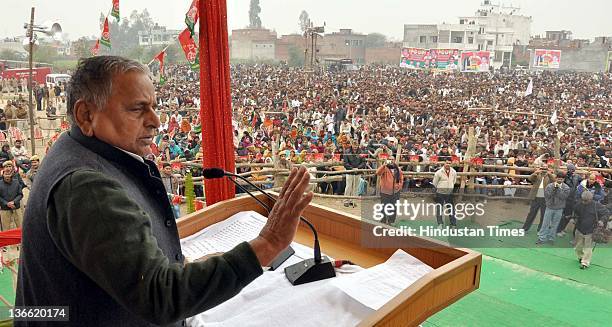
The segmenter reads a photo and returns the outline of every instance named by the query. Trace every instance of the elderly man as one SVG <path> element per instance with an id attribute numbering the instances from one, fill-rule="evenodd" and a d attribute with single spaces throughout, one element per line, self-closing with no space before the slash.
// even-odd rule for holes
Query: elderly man
<path id="1" fill-rule="evenodd" d="M 610 213 L 605 206 L 600 203 L 593 200 L 593 193 L 589 191 L 584 191 L 581 195 L 581 200 L 576 204 L 575 209 L 576 221 L 575 250 L 581 269 L 589 268 L 593 252 L 593 240 L 592 236 L 594 231 L 595 226 L 604 226 L 604 224 L 608 219 Z"/>
<path id="2" fill-rule="evenodd" d="M 256 239 L 240 244 L 226 253 L 201 262 L 185 263 L 181 250 L 177 228 L 160 174 L 155 164 L 141 158 L 150 152 L 150 145 L 160 122 L 154 111 L 157 101 L 146 67 L 136 62 L 119 57 L 99 56 L 81 60 L 68 86 L 68 115 L 73 123 L 72 129 L 57 140 L 45 158 L 36 177 L 24 218 L 21 260 L 15 306 L 41 306 L 60 305 L 69 306 L 69 321 L 61 324 L 67 326 L 121 326 L 184 325 L 184 319 L 211 308 L 231 298 L 263 272 L 262 267 L 270 264 L 293 240 L 299 221 L 299 216 L 312 198 L 312 193 L 304 194 L 310 178 L 304 168 L 292 170 L 264 227 Z M 28 322 L 16 321 L 14 326 L 27 326 Z"/>

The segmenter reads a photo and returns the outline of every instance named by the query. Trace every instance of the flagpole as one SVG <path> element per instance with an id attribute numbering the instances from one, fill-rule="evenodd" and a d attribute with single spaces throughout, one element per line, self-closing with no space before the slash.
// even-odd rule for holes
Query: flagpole
<path id="1" fill-rule="evenodd" d="M 167 48 L 173 43 L 169 43 L 164 49 L 159 52 L 160 53 L 161 53 L 167 50 Z M 152 64 L 156 59 L 156 57 L 155 57 L 146 65 L 148 66 Z M 177 39 L 176 37 L 175 39 Z"/>

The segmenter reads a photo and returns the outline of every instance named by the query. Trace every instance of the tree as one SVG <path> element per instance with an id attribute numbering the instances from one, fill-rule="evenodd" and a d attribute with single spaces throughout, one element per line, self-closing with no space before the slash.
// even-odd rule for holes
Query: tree
<path id="1" fill-rule="evenodd" d="M 298 47 L 294 45 L 290 45 L 288 51 L 289 56 L 288 65 L 294 67 L 300 67 L 304 65 L 304 54 Z"/>
<path id="2" fill-rule="evenodd" d="M 38 62 L 51 63 L 57 59 L 58 59 L 58 55 L 57 50 L 55 47 L 48 45 L 40 45 L 39 47 L 35 49 L 33 59 L 33 61 Z"/>
<path id="3" fill-rule="evenodd" d="M 304 10 L 303 10 L 300 15 L 299 18 L 299 22 L 300 28 L 302 32 L 305 32 L 306 30 L 310 25 L 310 21 L 309 14 Z"/>
<path id="4" fill-rule="evenodd" d="M 192 174 L 191 172 L 187 172 L 185 176 L 185 194 L 188 212 L 190 214 L 194 212 L 195 212 L 195 196 L 193 179 Z"/>
<path id="5" fill-rule="evenodd" d="M 0 52 L 0 59 L 9 60 L 23 60 L 23 58 L 28 56 L 11 49 L 5 49 Z"/>
<path id="6" fill-rule="evenodd" d="M 73 52 L 76 57 L 79 58 L 85 58 L 90 56 L 91 54 L 91 49 L 93 45 L 91 41 L 85 37 L 82 37 L 72 43 Z"/>
<path id="7" fill-rule="evenodd" d="M 387 37 L 384 35 L 380 33 L 371 33 L 366 36 L 365 45 L 367 48 L 384 47 L 384 46 L 387 41 Z"/>
<path id="8" fill-rule="evenodd" d="M 262 27 L 262 23 L 260 18 L 259 15 L 261 12 L 261 8 L 259 4 L 259 0 L 251 0 L 250 3 L 249 15 L 250 23 L 249 27 L 252 28 L 260 28 Z"/>

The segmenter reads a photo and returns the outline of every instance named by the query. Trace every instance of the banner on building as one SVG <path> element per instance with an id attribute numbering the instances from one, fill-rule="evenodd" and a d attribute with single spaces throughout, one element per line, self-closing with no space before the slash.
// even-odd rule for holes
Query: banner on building
<path id="1" fill-rule="evenodd" d="M 536 49 L 535 51 L 534 60 L 532 68 L 555 69 L 559 69 L 561 60 L 561 50 L 550 50 Z"/>
<path id="2" fill-rule="evenodd" d="M 431 67 L 442 70 L 456 70 L 459 68 L 460 52 L 458 49 L 430 49 L 431 59 Z"/>
<path id="3" fill-rule="evenodd" d="M 432 69 L 451 70 L 458 69 L 459 63 L 460 53 L 458 49 L 432 49 L 410 48 L 402 48 L 400 67 L 416 69 Z"/>
<path id="4" fill-rule="evenodd" d="M 606 68 L 606 72 L 612 72 L 612 51 L 609 51 L 608 54 Z"/>
<path id="5" fill-rule="evenodd" d="M 461 53 L 461 59 L 462 71 L 467 72 L 488 72 L 490 67 L 490 51 L 465 51 Z"/>

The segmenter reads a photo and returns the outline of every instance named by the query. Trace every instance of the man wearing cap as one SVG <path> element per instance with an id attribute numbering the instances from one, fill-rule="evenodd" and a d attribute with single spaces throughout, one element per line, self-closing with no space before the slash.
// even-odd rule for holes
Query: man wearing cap
<path id="1" fill-rule="evenodd" d="M 542 244 L 546 242 L 554 242 L 558 225 L 562 217 L 563 211 L 566 206 L 566 201 L 570 194 L 570 187 L 564 183 L 564 177 L 563 173 L 559 172 L 554 176 L 556 177 L 555 181 L 546 186 L 544 193 L 545 197 L 546 208 L 544 216 L 544 220 L 541 228 L 538 232 L 538 239 L 536 244 Z"/>
<path id="2" fill-rule="evenodd" d="M 40 158 L 36 155 L 33 155 L 30 159 L 30 163 L 31 167 L 30 168 L 26 174 L 26 176 L 29 181 L 29 185 L 31 186 L 38 171 L 40 162 Z"/>
<path id="3" fill-rule="evenodd" d="M 4 168 L 2 171 L 2 177 L 3 179 L 0 183 L 0 212 L 1 228 L 3 232 L 12 228 L 11 223 L 14 222 L 16 228 L 20 228 L 22 224 L 22 216 L 23 216 L 20 204 L 23 197 L 22 186 L 18 180 L 13 177 L 12 164 L 11 167 Z"/>

